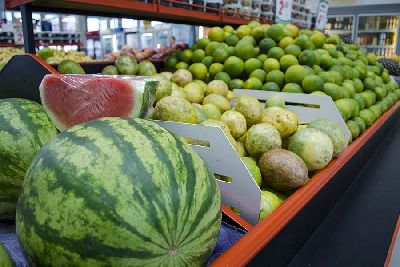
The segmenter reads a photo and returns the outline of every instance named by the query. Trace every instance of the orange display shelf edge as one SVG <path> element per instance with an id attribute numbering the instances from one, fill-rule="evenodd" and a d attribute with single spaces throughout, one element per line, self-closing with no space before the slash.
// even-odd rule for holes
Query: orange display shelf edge
<path id="1" fill-rule="evenodd" d="M 377 131 L 396 111 L 400 106 L 400 100 L 377 120 L 377 121 L 345 149 L 339 157 L 331 162 L 326 168 L 314 175 L 306 185 L 299 189 L 293 194 L 275 211 L 269 216 L 252 228 L 230 248 L 210 265 L 211 267 L 228 266 L 244 266 L 276 236 L 300 211 L 335 175 L 360 149 Z"/>

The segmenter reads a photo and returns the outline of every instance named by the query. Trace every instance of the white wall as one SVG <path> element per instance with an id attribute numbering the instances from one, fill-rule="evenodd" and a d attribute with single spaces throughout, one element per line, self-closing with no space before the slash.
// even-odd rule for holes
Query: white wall
<path id="1" fill-rule="evenodd" d="M 329 4 L 329 6 L 337 6 L 356 5 L 363 5 L 384 4 L 400 4 L 400 0 L 328 0 Z M 319 0 L 307 0 L 305 5 L 311 8 L 311 12 L 316 12 L 318 6 Z"/>

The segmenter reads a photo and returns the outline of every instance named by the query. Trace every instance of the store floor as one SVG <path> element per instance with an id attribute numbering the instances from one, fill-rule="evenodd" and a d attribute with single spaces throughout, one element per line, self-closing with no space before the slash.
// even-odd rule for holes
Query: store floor
<path id="1" fill-rule="evenodd" d="M 289 266 L 322 266 L 326 267 L 333 266 L 383 266 L 390 246 L 400 212 L 400 118 L 396 120 L 394 126 L 382 141 L 379 147 L 361 171 L 358 176 L 331 212 L 310 238 L 292 261 Z M 400 251 L 393 251 L 393 255 L 400 254 Z"/>

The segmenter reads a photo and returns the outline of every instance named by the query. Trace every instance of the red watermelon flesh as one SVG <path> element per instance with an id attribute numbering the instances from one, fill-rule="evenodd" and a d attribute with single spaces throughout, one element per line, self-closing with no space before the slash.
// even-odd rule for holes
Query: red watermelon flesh
<path id="1" fill-rule="evenodd" d="M 155 93 L 158 82 L 149 78 L 137 76 L 114 76 L 92 75 L 71 75 L 49 74 L 44 77 L 40 86 L 40 94 L 43 106 L 51 119 L 60 131 L 79 124 L 103 117 L 145 117 L 149 109 L 154 103 Z"/>

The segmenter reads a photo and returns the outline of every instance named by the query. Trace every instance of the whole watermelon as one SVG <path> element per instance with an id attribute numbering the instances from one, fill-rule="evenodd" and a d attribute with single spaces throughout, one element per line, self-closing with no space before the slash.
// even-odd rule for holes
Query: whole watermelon
<path id="1" fill-rule="evenodd" d="M 201 266 L 206 262 L 214 247 L 219 233 L 221 218 L 221 200 L 218 186 L 214 177 L 197 154 L 179 138 L 152 122 L 140 119 L 103 118 L 84 124 L 75 126 L 61 133 L 38 153 L 27 173 L 17 208 L 17 233 L 23 249 L 32 265 L 39 266 Z"/>
<path id="2" fill-rule="evenodd" d="M 0 99 L 0 195 L 0 220 L 15 220 L 15 207 L 26 171 L 34 157 L 41 147 L 56 136 L 58 132 L 41 105 L 31 101 L 23 99 Z"/>
<path id="3" fill-rule="evenodd" d="M 15 265 L 15 264 L 5 247 L 0 242 L 0 267 L 14 267 Z"/>

